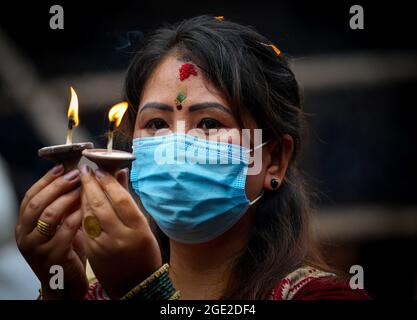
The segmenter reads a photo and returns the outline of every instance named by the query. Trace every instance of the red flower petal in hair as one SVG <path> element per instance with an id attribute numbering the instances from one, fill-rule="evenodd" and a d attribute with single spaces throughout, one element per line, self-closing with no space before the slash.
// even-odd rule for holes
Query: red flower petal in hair
<path id="1" fill-rule="evenodd" d="M 189 63 L 188 63 L 181 65 L 181 67 L 179 69 L 180 80 L 183 81 L 189 77 L 191 75 L 197 76 L 197 72 L 194 65 Z"/>

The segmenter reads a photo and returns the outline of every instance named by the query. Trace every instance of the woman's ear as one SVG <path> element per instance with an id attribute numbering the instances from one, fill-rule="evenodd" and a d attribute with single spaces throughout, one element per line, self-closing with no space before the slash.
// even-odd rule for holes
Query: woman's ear
<path id="1" fill-rule="evenodd" d="M 293 139 L 290 135 L 286 134 L 282 137 L 281 141 L 280 148 L 278 142 L 272 143 L 270 147 L 270 162 L 267 167 L 265 176 L 264 181 L 264 189 L 273 191 L 278 189 L 284 179 L 287 168 L 291 159 L 294 147 L 294 143 Z"/>

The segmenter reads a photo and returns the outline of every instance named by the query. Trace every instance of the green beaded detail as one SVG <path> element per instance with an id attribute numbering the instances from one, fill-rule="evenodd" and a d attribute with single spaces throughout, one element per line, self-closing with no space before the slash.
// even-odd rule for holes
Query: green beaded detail
<path id="1" fill-rule="evenodd" d="M 146 279 L 120 299 L 125 300 L 171 300 L 178 299 L 180 295 L 180 292 L 175 290 L 172 283 L 168 273 L 169 264 L 165 264 Z"/>
<path id="2" fill-rule="evenodd" d="M 178 105 L 182 104 L 185 99 L 186 99 L 186 95 L 185 91 L 181 89 L 178 93 L 176 98 L 175 100 L 175 104 Z"/>

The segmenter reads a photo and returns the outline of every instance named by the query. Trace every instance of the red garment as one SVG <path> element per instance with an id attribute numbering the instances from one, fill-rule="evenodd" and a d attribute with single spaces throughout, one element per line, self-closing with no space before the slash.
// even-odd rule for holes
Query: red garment
<path id="1" fill-rule="evenodd" d="M 367 300 L 372 299 L 365 290 L 361 289 L 351 289 L 348 281 L 341 280 L 334 277 L 324 277 L 322 278 L 314 279 L 307 284 L 300 290 L 296 294 L 293 299 L 296 300 Z"/>
<path id="2" fill-rule="evenodd" d="M 271 300 L 367 300 L 371 299 L 366 290 L 356 289 L 351 289 L 349 285 L 349 281 L 338 278 L 333 274 L 310 267 L 302 267 L 292 272 L 279 282 L 271 294 Z M 108 300 L 110 299 L 98 282 L 93 282 L 90 286 L 88 291 L 84 298 L 86 300 Z"/>
<path id="3" fill-rule="evenodd" d="M 349 280 L 340 279 L 333 274 L 321 271 L 311 267 L 304 267 L 296 270 L 288 275 L 278 283 L 272 293 L 271 299 L 276 300 L 367 300 L 371 299 L 367 292 L 361 289 L 351 289 L 349 285 Z"/>

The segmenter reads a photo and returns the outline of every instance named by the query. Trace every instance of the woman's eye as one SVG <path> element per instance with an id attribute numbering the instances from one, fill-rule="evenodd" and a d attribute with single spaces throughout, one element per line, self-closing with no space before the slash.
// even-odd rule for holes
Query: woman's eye
<path id="1" fill-rule="evenodd" d="M 199 123 L 197 127 L 198 127 L 204 130 L 215 129 L 217 129 L 223 127 L 222 123 L 214 119 L 210 118 L 203 118 Z"/>
<path id="2" fill-rule="evenodd" d="M 153 130 L 157 130 L 162 129 L 170 127 L 169 126 L 166 121 L 162 120 L 164 119 L 157 118 L 155 119 L 151 119 L 153 120 L 148 121 L 145 127 L 145 128 Z"/>

